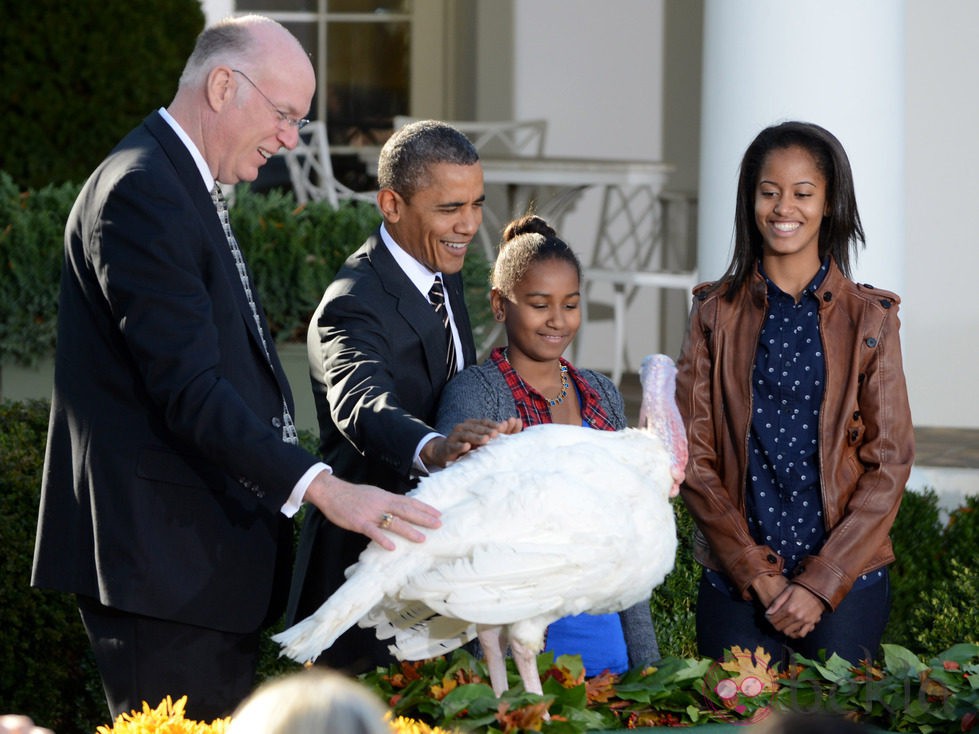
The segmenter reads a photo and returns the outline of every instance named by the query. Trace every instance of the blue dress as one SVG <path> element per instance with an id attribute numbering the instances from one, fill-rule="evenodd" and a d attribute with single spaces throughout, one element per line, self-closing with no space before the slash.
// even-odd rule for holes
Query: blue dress
<path id="1" fill-rule="evenodd" d="M 629 658 L 619 613 L 609 613 L 600 615 L 582 614 L 561 618 L 548 627 L 544 652 L 554 652 L 555 657 L 566 654 L 581 656 L 586 673 L 589 677 L 597 675 L 607 670 L 618 675 L 629 670 Z M 583 426 L 590 427 L 588 421 L 583 421 Z"/>

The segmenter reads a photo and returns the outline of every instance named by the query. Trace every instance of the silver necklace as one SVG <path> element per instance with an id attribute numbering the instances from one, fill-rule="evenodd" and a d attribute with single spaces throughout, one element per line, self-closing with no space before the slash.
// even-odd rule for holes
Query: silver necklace
<path id="1" fill-rule="evenodd" d="M 546 399 L 549 406 L 553 407 L 562 403 L 567 396 L 570 386 L 568 376 L 568 369 L 566 365 L 560 363 L 559 367 L 561 383 L 561 389 L 559 394 L 553 399 Z M 511 365 L 508 354 L 508 347 L 503 348 L 503 356 L 506 362 Z"/>

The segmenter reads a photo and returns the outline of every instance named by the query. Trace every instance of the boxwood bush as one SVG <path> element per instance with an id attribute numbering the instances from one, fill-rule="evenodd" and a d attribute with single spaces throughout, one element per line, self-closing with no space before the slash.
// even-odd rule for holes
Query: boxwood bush
<path id="1" fill-rule="evenodd" d="M 65 221 L 80 187 L 74 184 L 49 185 L 37 190 L 22 191 L 5 171 L 0 171 L 0 358 L 6 363 L 33 365 L 39 357 L 52 354 L 55 342 L 59 275 L 61 267 Z"/>
<path id="2" fill-rule="evenodd" d="M 58 734 L 93 733 L 97 726 L 108 721 L 108 713 L 94 661 L 73 596 L 29 587 L 49 409 L 47 401 L 0 404 L 0 548 L 0 636 L 0 713 L 27 713 L 39 725 L 53 729 Z"/>
<path id="3" fill-rule="evenodd" d="M 274 190 L 261 194 L 239 185 L 230 214 L 235 234 L 248 262 L 269 321 L 271 331 L 276 341 L 305 341 L 305 328 L 327 285 L 347 256 L 360 246 L 381 221 L 377 208 L 363 203 L 344 202 L 335 210 L 327 202 L 313 202 L 298 206 L 292 193 Z M 56 332 L 57 306 L 65 222 L 81 185 L 69 183 L 23 191 L 7 173 L 0 170 L 0 364 L 32 365 L 40 358 L 53 355 Z M 467 284 L 466 299 L 478 340 L 491 322 L 487 292 L 488 265 L 480 248 L 472 247 L 462 273 Z"/>

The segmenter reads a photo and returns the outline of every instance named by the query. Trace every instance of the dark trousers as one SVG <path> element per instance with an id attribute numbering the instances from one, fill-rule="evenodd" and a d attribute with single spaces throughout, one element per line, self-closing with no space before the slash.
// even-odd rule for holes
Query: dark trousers
<path id="1" fill-rule="evenodd" d="M 774 629 L 764 616 L 764 610 L 757 601 L 744 601 L 712 586 L 705 576 L 701 576 L 696 615 L 697 643 L 700 656 L 722 659 L 724 650 L 736 645 L 751 651 L 761 645 L 772 657 L 772 661 L 788 662 L 793 652 L 811 659 L 819 659 L 820 651 L 824 651 L 827 659 L 834 653 L 855 665 L 863 659 L 876 659 L 890 608 L 890 593 L 889 578 L 885 570 L 884 578 L 874 584 L 850 592 L 834 611 L 825 613 L 812 632 L 800 639 L 789 638 Z"/>
<path id="2" fill-rule="evenodd" d="M 186 694 L 186 716 L 191 719 L 208 722 L 231 714 L 236 707 L 252 690 L 258 659 L 260 633 L 233 634 L 120 611 L 104 606 L 91 598 L 78 596 L 78 605 L 96 660 L 113 720 L 121 713 L 141 710 L 144 701 L 154 708 L 168 695 L 175 701 Z"/>

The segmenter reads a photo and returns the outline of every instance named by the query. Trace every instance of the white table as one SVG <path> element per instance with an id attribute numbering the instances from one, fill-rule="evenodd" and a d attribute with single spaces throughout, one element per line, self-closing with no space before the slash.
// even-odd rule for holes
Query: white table
<path id="1" fill-rule="evenodd" d="M 674 166 L 665 163 L 650 161 L 555 157 L 481 158 L 485 183 L 505 185 L 507 192 L 506 211 L 497 212 L 491 208 L 488 226 L 484 228 L 484 235 L 499 236 L 499 228 L 511 219 L 526 212 L 532 201 L 535 205 L 535 211 L 550 221 L 559 232 L 561 220 L 587 189 L 597 187 L 618 191 L 641 187 L 655 197 L 662 189 Z M 491 256 L 495 249 L 495 242 L 487 254 Z"/>
<path id="2" fill-rule="evenodd" d="M 489 183 L 553 186 L 626 186 L 649 185 L 661 188 L 674 169 L 672 165 L 658 161 L 555 157 L 485 158 L 481 159 L 484 172 L 484 180 Z"/>

